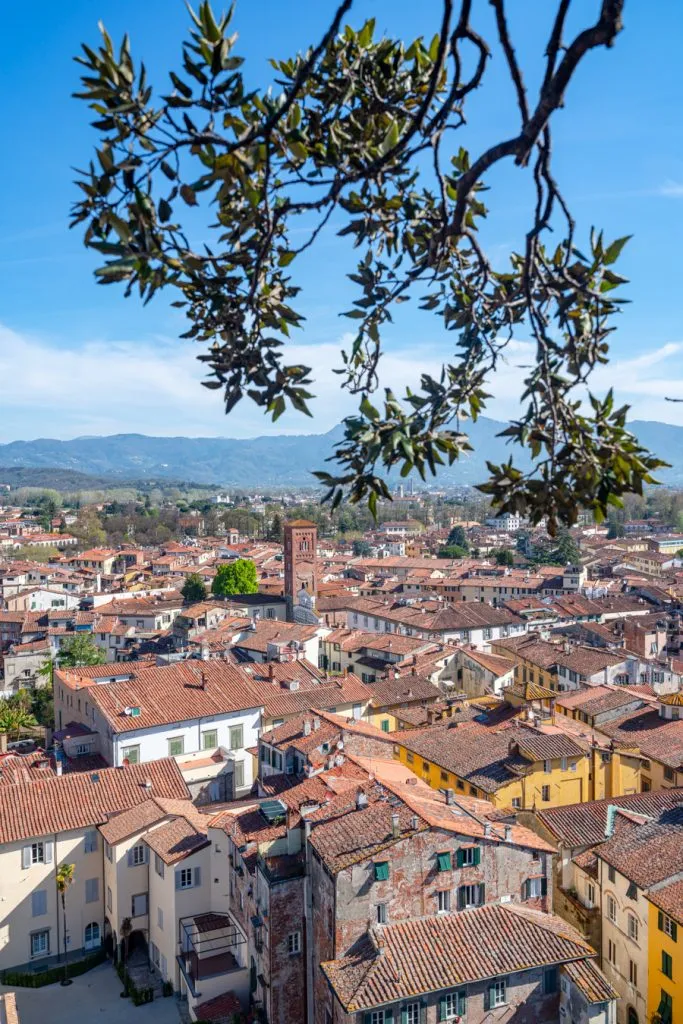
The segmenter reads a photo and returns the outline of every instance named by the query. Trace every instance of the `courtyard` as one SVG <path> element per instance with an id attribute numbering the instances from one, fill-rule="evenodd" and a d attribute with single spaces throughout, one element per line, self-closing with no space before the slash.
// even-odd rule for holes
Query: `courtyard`
<path id="1" fill-rule="evenodd" d="M 128 1024 L 132 1020 L 137 1024 L 178 1024 L 179 1018 L 176 1001 L 173 997 L 156 999 L 151 1003 L 136 1008 L 130 1000 L 119 998 L 122 987 L 120 980 L 109 963 L 105 963 L 74 979 L 70 986 L 64 987 L 56 984 L 37 989 L 20 988 L 10 989 L 16 992 L 17 1005 L 21 1024 L 42 1024 L 49 1020 L 51 1024 L 72 1024 L 79 1021 L 86 1021 L 90 1024 Z M 9 991 L 8 987 L 0 986 L 0 992 Z"/>

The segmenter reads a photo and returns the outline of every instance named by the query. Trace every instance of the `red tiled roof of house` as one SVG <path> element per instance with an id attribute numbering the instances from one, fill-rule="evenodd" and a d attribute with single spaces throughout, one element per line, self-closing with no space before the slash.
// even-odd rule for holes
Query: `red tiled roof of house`
<path id="1" fill-rule="evenodd" d="M 248 676 L 242 669 L 222 661 L 213 660 L 205 662 L 187 661 L 160 667 L 144 664 L 144 669 L 128 680 L 100 684 L 89 689 L 91 700 L 115 733 L 123 733 L 170 723 L 200 718 L 235 711 L 263 707 L 263 702 L 251 684 Z M 132 718 L 125 712 L 126 707 L 140 708 L 140 714 Z"/>
<path id="2" fill-rule="evenodd" d="M 565 972 L 570 978 L 574 984 L 582 993 L 588 1003 L 593 1004 L 606 1002 L 617 999 L 619 995 L 599 969 L 595 961 L 590 959 L 576 960 L 566 964 L 564 968 Z"/>
<path id="3" fill-rule="evenodd" d="M 174 759 L 163 759 L 138 765 L 130 765 L 123 768 L 105 768 L 92 773 L 72 773 L 0 787 L 0 843 L 6 843 L 104 824 L 112 814 L 136 806 L 153 795 L 167 798 L 188 799 L 189 793 Z M 151 791 L 145 787 L 148 780 L 152 783 Z"/>
<path id="4" fill-rule="evenodd" d="M 450 915 L 438 915 L 377 927 L 348 956 L 320 965 L 340 1002 L 347 1012 L 353 1013 L 424 993 L 448 989 L 486 979 L 549 965 L 595 957 L 595 952 L 577 931 L 557 917 L 512 906 L 490 905 Z"/>
<path id="5" fill-rule="evenodd" d="M 537 816 L 546 829 L 561 843 L 566 846 L 593 846 L 605 840 L 605 831 L 609 806 L 616 806 L 642 815 L 657 816 L 662 810 L 676 806 L 683 801 L 683 788 L 626 795 L 595 801 L 579 803 L 537 811 Z"/>
<path id="6" fill-rule="evenodd" d="M 196 1020 L 209 1021 L 213 1024 L 231 1024 L 241 1013 L 241 1003 L 234 992 L 228 991 L 203 1002 L 195 1007 Z"/>

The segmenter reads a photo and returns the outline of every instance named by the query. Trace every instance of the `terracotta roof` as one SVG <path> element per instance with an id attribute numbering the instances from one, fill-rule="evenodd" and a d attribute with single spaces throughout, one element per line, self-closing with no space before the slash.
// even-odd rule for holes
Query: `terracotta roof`
<path id="1" fill-rule="evenodd" d="M 435 701 L 441 697 L 439 689 L 429 680 L 417 675 L 404 675 L 397 678 L 380 679 L 369 685 L 372 706 L 377 708 L 395 706 L 400 706 L 425 701 Z"/>
<path id="2" fill-rule="evenodd" d="M 364 941 L 359 942 L 350 956 L 320 964 L 340 1003 L 348 1013 L 353 1013 L 405 998 L 532 969 L 595 956 L 594 952 L 578 932 L 557 917 L 510 906 L 490 905 L 453 914 L 421 918 L 375 928 Z"/>
<path id="3" fill-rule="evenodd" d="M 100 826 L 100 831 L 108 844 L 114 845 L 164 819 L 168 813 L 151 797 L 143 802 L 114 815 L 104 824 Z"/>
<path id="4" fill-rule="evenodd" d="M 668 884 L 652 889 L 645 894 L 647 899 L 674 920 L 683 926 L 683 880 L 679 879 Z"/>
<path id="5" fill-rule="evenodd" d="M 536 812 L 540 821 L 560 843 L 566 846 L 593 846 L 605 840 L 605 832 L 609 806 L 616 806 L 643 815 L 656 816 L 664 809 L 674 807 L 683 801 L 683 789 L 671 789 L 655 792 L 634 794 L 540 810 Z"/>
<path id="6" fill-rule="evenodd" d="M 616 741 L 639 747 L 645 757 L 657 760 L 670 767 L 675 768 L 683 767 L 683 720 L 662 718 L 656 708 L 647 707 L 630 712 L 625 716 L 599 724 L 599 731 Z"/>
<path id="7" fill-rule="evenodd" d="M 182 813 L 147 833 L 144 838 L 146 843 L 165 863 L 170 865 L 179 861 L 210 844 L 207 836 L 208 818 L 199 814 L 191 804 Z"/>
<path id="8" fill-rule="evenodd" d="M 151 795 L 169 798 L 188 799 L 189 793 L 174 759 L 162 759 L 138 765 L 130 765 L 123 768 L 106 768 L 90 773 L 72 773 L 0 787 L 0 842 L 5 843 L 104 824 L 112 814 L 138 805 L 150 796 L 145 784 L 148 779 L 152 784 Z"/>
<path id="9" fill-rule="evenodd" d="M 239 1018 L 241 1011 L 241 1004 L 234 992 L 228 991 L 203 1002 L 194 1008 L 197 1020 L 209 1021 L 213 1024 L 233 1024 L 234 1018 Z"/>
<path id="10" fill-rule="evenodd" d="M 369 803 L 365 809 L 356 809 L 356 789 L 341 794 L 318 811 L 307 817 L 312 822 L 320 821 L 314 826 L 309 839 L 310 844 L 331 873 L 335 874 L 353 864 L 369 859 L 400 840 L 426 830 L 428 826 L 421 818 L 415 819 L 414 812 L 403 803 L 395 806 L 380 799 L 376 787 L 362 787 L 367 792 Z M 398 832 L 394 834 L 392 820 L 392 814 L 399 814 Z"/>
<path id="11" fill-rule="evenodd" d="M 612 1001 L 618 998 L 617 992 L 598 968 L 595 960 L 576 960 L 564 965 L 564 971 L 584 996 L 588 1004 L 593 1004 Z"/>
<path id="12" fill-rule="evenodd" d="M 129 680 L 99 684 L 90 690 L 90 698 L 116 734 L 237 711 L 262 707 L 262 701 L 253 688 L 247 675 L 239 668 L 222 661 L 195 662 L 188 661 L 162 667 L 146 667 Z M 134 718 L 125 713 L 125 707 L 140 707 L 140 714 Z"/>
<path id="13" fill-rule="evenodd" d="M 0 994 L 0 1020 L 5 1024 L 19 1024 L 19 1018 L 16 1003 L 16 994 L 12 991 L 7 991 Z"/>
<path id="14" fill-rule="evenodd" d="M 683 808 L 674 807 L 662 810 L 657 821 L 631 822 L 615 831 L 613 836 L 596 848 L 597 856 L 611 865 L 623 875 L 642 888 L 647 888 L 683 871 Z"/>

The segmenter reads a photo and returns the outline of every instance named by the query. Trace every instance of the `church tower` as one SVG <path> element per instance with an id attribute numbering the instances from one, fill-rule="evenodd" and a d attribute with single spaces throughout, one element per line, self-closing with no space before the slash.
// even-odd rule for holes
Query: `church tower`
<path id="1" fill-rule="evenodd" d="M 311 614 L 317 595 L 317 529 L 314 523 L 306 520 L 294 520 L 284 524 L 284 592 L 287 602 L 287 617 L 289 621 L 295 621 L 301 617 L 297 612 L 307 609 Z"/>

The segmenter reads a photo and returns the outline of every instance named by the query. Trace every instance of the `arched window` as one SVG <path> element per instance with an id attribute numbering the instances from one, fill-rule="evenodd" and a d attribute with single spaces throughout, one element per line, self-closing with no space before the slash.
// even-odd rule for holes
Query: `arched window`
<path id="1" fill-rule="evenodd" d="M 92 922 L 86 926 L 84 940 L 85 938 L 84 945 L 85 949 L 92 949 L 98 947 L 100 944 L 100 925 L 96 922 Z"/>
<path id="2" fill-rule="evenodd" d="M 638 1015 L 636 1011 L 633 1007 L 629 1007 L 628 1010 L 627 1020 L 627 1024 L 639 1024 L 639 1020 Z"/>

